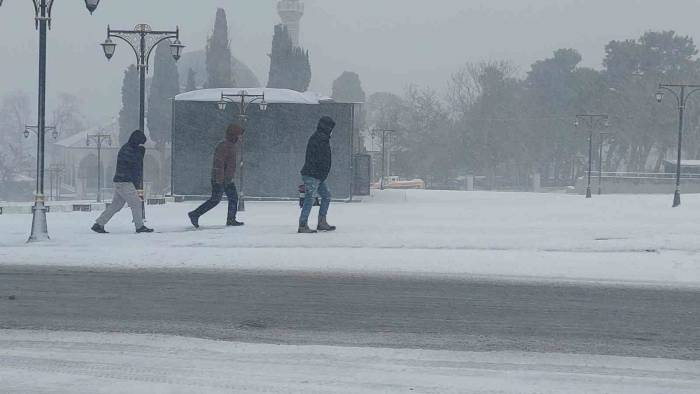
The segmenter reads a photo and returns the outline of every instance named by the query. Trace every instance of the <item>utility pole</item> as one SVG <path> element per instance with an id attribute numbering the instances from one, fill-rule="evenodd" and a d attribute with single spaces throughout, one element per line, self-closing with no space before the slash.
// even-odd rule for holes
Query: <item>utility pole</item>
<path id="1" fill-rule="evenodd" d="M 586 198 L 592 198 L 591 180 L 592 170 L 593 142 L 593 132 L 596 127 L 600 127 L 601 123 L 604 128 L 609 127 L 609 115 L 605 114 L 580 114 L 576 116 L 576 120 L 574 124 L 577 128 L 583 123 L 589 131 L 588 144 L 589 144 L 588 161 L 587 187 L 586 192 Z"/>
<path id="2" fill-rule="evenodd" d="M 139 129 L 145 133 L 146 79 L 146 75 L 148 71 L 150 58 L 153 51 L 158 44 L 164 41 L 168 41 L 173 59 L 177 61 L 180 59 L 184 46 L 179 39 L 179 27 L 172 31 L 158 31 L 154 30 L 147 24 L 138 24 L 131 30 L 113 30 L 109 25 L 107 28 L 107 38 L 101 45 L 105 56 L 109 61 L 114 56 L 117 44 L 111 40 L 115 38 L 126 42 L 133 51 L 136 57 L 140 77 L 139 124 Z M 139 187 L 139 192 L 142 198 L 142 209 L 145 219 L 145 200 L 143 180 L 142 175 L 142 181 Z M 143 169 L 141 171 L 143 175 Z"/>
<path id="3" fill-rule="evenodd" d="M 62 165 L 52 164 L 47 170 L 50 176 L 50 191 L 49 200 L 60 200 L 61 182 L 61 176 L 64 171 L 64 167 Z M 54 195 L 54 185 L 56 185 L 55 189 L 56 193 Z"/>
<path id="4" fill-rule="evenodd" d="M 372 131 L 374 135 L 381 134 L 381 146 L 382 168 L 380 180 L 380 190 L 384 190 L 385 186 L 386 169 L 387 159 L 387 152 L 386 147 L 387 137 L 389 137 L 396 132 L 396 130 L 390 129 L 375 129 Z"/>
<path id="5" fill-rule="evenodd" d="M 602 195 L 602 183 L 603 163 L 603 147 L 605 140 L 611 133 L 607 132 L 600 132 L 599 151 L 598 185 L 598 195 Z"/>
<path id="6" fill-rule="evenodd" d="M 680 184 L 682 161 L 682 149 L 683 129 L 684 115 L 687 101 L 692 95 L 700 90 L 700 85 L 684 84 L 660 84 L 656 95 L 656 99 L 660 104 L 663 100 L 664 96 L 664 91 L 670 92 L 676 99 L 678 106 L 678 113 L 679 117 L 678 124 L 677 168 L 676 169 L 676 187 L 674 195 L 673 206 L 674 208 L 681 205 Z M 686 94 L 686 93 L 690 88 L 690 92 Z"/>
<path id="7" fill-rule="evenodd" d="M 86 141 L 86 146 L 91 146 L 91 142 L 95 144 L 97 149 L 97 187 L 96 198 L 98 203 L 102 203 L 102 168 L 101 153 L 102 147 L 104 142 L 107 142 L 111 147 L 112 143 L 111 135 L 107 134 L 99 133 L 97 134 L 88 134 Z"/>
<path id="8" fill-rule="evenodd" d="M 245 129 L 248 119 L 248 109 L 251 104 L 257 103 L 260 111 L 265 112 L 268 108 L 268 103 L 265 99 L 264 88 L 261 94 L 250 94 L 246 91 L 242 90 L 234 94 L 221 93 L 221 97 L 217 105 L 219 111 L 226 111 L 229 103 L 237 105 L 238 112 L 237 117 L 241 126 Z M 245 143 L 245 137 L 241 136 L 240 141 L 240 167 L 239 169 L 240 185 L 238 204 L 237 208 L 239 212 L 245 212 L 245 180 L 244 176 L 246 168 L 246 161 L 244 145 Z"/>
<path id="9" fill-rule="evenodd" d="M 48 31 L 51 27 L 54 0 L 32 0 L 35 13 L 35 27 L 39 32 L 38 103 L 38 121 L 36 126 L 38 139 L 37 146 L 36 184 L 31 233 L 28 242 L 37 242 L 49 240 L 47 220 L 46 216 L 47 210 L 45 203 L 45 145 L 46 123 L 45 119 L 46 105 L 47 71 L 47 47 Z M 85 6 L 91 14 L 95 11 L 99 4 L 100 0 L 85 0 Z M 2 0 L 0 0 L 0 6 L 2 6 Z"/>

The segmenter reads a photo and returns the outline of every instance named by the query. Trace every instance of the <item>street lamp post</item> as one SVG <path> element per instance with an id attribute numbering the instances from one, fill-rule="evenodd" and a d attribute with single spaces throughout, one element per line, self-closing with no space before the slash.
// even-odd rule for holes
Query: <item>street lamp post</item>
<path id="1" fill-rule="evenodd" d="M 243 126 L 247 123 L 248 117 L 247 113 L 249 106 L 253 103 L 258 103 L 259 107 L 261 111 L 266 111 L 268 107 L 268 103 L 265 99 L 264 90 L 261 95 L 253 94 L 249 94 L 244 89 L 236 94 L 226 94 L 222 92 L 220 100 L 217 104 L 219 110 L 225 111 L 229 103 L 236 104 L 239 112 L 237 116 Z M 241 156 L 239 176 L 240 176 L 240 187 L 238 205 L 238 211 L 245 212 L 244 174 L 245 162 L 244 137 L 241 140 Z"/>
<path id="2" fill-rule="evenodd" d="M 606 132 L 600 132 L 599 148 L 599 152 L 598 185 L 598 195 L 602 195 L 602 183 L 603 163 L 603 147 L 605 139 L 612 133 Z"/>
<path id="3" fill-rule="evenodd" d="M 33 208 L 33 216 L 31 233 L 28 242 L 35 242 L 44 241 L 49 239 L 47 222 L 44 189 L 45 173 L 45 159 L 44 155 L 46 127 L 45 123 L 46 101 L 47 35 L 51 25 L 54 0 L 32 0 L 35 12 L 35 26 L 39 31 L 39 71 L 38 94 L 38 114 L 37 133 L 38 137 L 37 148 L 37 170 L 35 200 Z M 98 7 L 100 0 L 85 0 L 85 5 L 91 14 Z M 3 1 L 0 0 L 0 7 Z"/>
<path id="4" fill-rule="evenodd" d="M 91 142 L 95 144 L 97 149 L 97 189 L 96 198 L 98 203 L 102 203 L 102 174 L 101 157 L 101 153 L 102 147 L 104 142 L 107 142 L 110 147 L 112 144 L 112 140 L 111 135 L 107 134 L 98 133 L 96 134 L 88 134 L 86 140 L 86 146 L 91 146 Z"/>
<path id="5" fill-rule="evenodd" d="M 60 200 L 61 182 L 61 176 L 65 170 L 62 165 L 51 164 L 48 169 L 50 180 L 50 189 L 49 200 Z M 54 188 L 56 191 L 55 195 L 54 193 Z M 56 185 L 55 189 L 54 185 Z"/>
<path id="6" fill-rule="evenodd" d="M 30 135 L 30 133 L 33 133 L 38 136 L 39 134 L 39 127 L 35 125 L 25 125 L 25 129 L 23 133 L 24 137 L 28 139 Z M 57 139 L 59 133 L 56 127 L 54 126 L 45 126 L 44 128 L 45 132 L 51 132 L 53 140 Z"/>
<path id="7" fill-rule="evenodd" d="M 656 94 L 656 99 L 660 104 L 663 100 L 664 96 L 664 91 L 670 92 L 677 100 L 679 114 L 678 129 L 678 142 L 677 157 L 676 180 L 676 186 L 673 203 L 673 207 L 678 207 L 681 203 L 680 188 L 682 148 L 683 126 L 685 109 L 687 101 L 690 97 L 692 95 L 700 90 L 700 85 L 682 84 L 659 84 L 658 91 Z M 687 94 L 687 90 L 690 90 Z"/>
<path id="8" fill-rule="evenodd" d="M 583 122 L 589 131 L 588 144 L 589 142 L 588 165 L 588 172 L 587 181 L 586 198 L 591 198 L 592 196 L 591 184 L 593 147 L 593 130 L 602 123 L 604 127 L 609 127 L 609 116 L 606 114 L 580 114 L 576 116 L 575 126 L 579 127 Z"/>
<path id="9" fill-rule="evenodd" d="M 145 133 L 145 117 L 146 75 L 148 71 L 150 57 L 153 50 L 158 44 L 166 40 L 170 40 L 170 45 L 171 53 L 176 62 L 179 60 L 185 46 L 179 41 L 179 26 L 173 31 L 158 31 L 152 30 L 150 26 L 146 24 L 139 24 L 132 30 L 113 30 L 109 25 L 107 28 L 107 38 L 101 45 L 106 58 L 109 60 L 114 56 L 117 44 L 111 38 L 117 38 L 127 43 L 133 50 L 137 60 L 137 66 L 140 76 L 139 129 Z M 143 196 L 143 176 L 139 190 Z M 145 218 L 145 202 L 142 201 L 142 206 Z"/>
<path id="10" fill-rule="evenodd" d="M 380 181 L 380 190 L 384 190 L 385 185 L 386 169 L 387 156 L 386 145 L 387 136 L 393 135 L 396 131 L 391 129 L 374 129 L 372 134 L 381 134 L 381 147 L 382 167 Z"/>

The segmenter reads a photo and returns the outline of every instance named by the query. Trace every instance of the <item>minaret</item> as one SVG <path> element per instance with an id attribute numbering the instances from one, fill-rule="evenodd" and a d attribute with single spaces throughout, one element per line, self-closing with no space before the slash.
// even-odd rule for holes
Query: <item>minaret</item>
<path id="1" fill-rule="evenodd" d="M 277 7 L 283 24 L 286 25 L 292 40 L 294 46 L 299 48 L 300 21 L 304 13 L 304 4 L 299 0 L 280 0 Z"/>

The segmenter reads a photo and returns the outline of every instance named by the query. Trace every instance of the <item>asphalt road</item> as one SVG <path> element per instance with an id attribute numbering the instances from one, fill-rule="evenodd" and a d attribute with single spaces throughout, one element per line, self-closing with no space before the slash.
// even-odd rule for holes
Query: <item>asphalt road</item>
<path id="1" fill-rule="evenodd" d="M 27 267 L 1 267 L 0 272 L 0 329 L 36 329 L 168 334 L 233 341 L 296 344 L 350 345 L 480 351 L 507 350 L 598 354 L 700 360 L 700 291 L 663 289 L 531 284 L 503 282 L 301 274 L 207 271 L 120 271 Z"/>

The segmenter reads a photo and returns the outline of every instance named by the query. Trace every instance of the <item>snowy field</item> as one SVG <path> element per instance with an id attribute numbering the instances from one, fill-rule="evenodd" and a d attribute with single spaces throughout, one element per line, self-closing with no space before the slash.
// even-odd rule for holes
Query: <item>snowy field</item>
<path id="1" fill-rule="evenodd" d="M 700 362 L 601 356 L 505 352 L 482 353 L 368 348 L 346 348 L 322 346 L 297 346 L 231 343 L 167 336 L 23 331 L 0 331 L 0 386 L 3 393 L 33 393 L 56 392 L 85 393 L 233 393 L 385 393 L 389 392 L 442 393 L 663 393 L 696 393 L 700 383 Z"/>
<path id="2" fill-rule="evenodd" d="M 99 213 L 49 213 L 49 231 L 53 240 L 42 244 L 25 244 L 31 220 L 31 215 L 0 215 L 0 263 L 115 268 L 180 268 L 270 270 L 417 275 L 565 281 L 580 281 L 691 287 L 700 288 L 700 195 L 686 195 L 680 208 L 670 209 L 671 195 L 609 195 L 587 200 L 580 196 L 556 194 L 409 191 L 377 192 L 360 203 L 337 203 L 332 206 L 329 221 L 339 226 L 339 232 L 313 235 L 296 235 L 296 226 L 299 210 L 294 202 L 250 202 L 240 218 L 248 224 L 242 228 L 224 228 L 225 203 L 201 219 L 204 229 L 196 231 L 189 225 L 186 213 L 195 207 L 195 202 L 148 207 L 148 224 L 159 232 L 149 235 L 134 235 L 129 210 L 122 211 L 107 228 L 112 234 L 100 235 L 90 232 L 90 226 Z"/>

